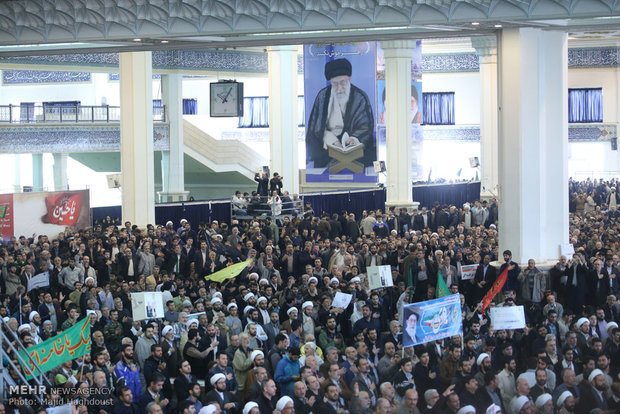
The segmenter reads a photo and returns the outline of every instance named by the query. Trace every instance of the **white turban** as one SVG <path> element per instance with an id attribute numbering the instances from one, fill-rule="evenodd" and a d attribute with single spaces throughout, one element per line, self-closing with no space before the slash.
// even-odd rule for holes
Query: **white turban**
<path id="1" fill-rule="evenodd" d="M 296 307 L 292 307 L 287 310 L 287 315 L 289 315 L 292 313 L 290 312 L 297 311 L 298 313 L 298 309 Z"/>
<path id="2" fill-rule="evenodd" d="M 542 394 L 536 399 L 535 404 L 537 408 L 539 408 L 543 407 L 546 403 L 552 399 L 552 397 L 550 394 L 546 393 Z"/>
<path id="3" fill-rule="evenodd" d="M 524 405 L 528 403 L 529 401 L 528 397 L 524 396 L 519 396 L 518 398 L 514 399 L 511 403 L 511 408 L 514 414 L 518 414 L 520 412 Z"/>
<path id="4" fill-rule="evenodd" d="M 216 373 L 210 378 L 210 382 L 213 387 L 218 381 L 222 379 L 226 379 L 226 377 L 224 374 L 220 373 Z"/>
<path id="5" fill-rule="evenodd" d="M 290 397 L 286 396 L 282 396 L 277 402 L 276 406 L 276 410 L 280 411 L 284 410 L 285 406 L 289 403 L 293 403 L 293 401 Z"/>
<path id="6" fill-rule="evenodd" d="M 251 361 L 254 361 L 257 356 L 259 356 L 259 355 L 264 357 L 264 353 L 262 351 L 258 350 L 253 350 L 250 356 Z"/>
<path id="7" fill-rule="evenodd" d="M 589 323 L 589 320 L 587 318 L 583 317 L 579 319 L 576 324 L 577 328 L 579 328 L 585 323 Z"/>
<path id="8" fill-rule="evenodd" d="M 216 413 L 218 409 L 215 405 L 211 404 L 204 407 L 202 407 L 198 414 L 212 414 Z"/>
<path id="9" fill-rule="evenodd" d="M 558 398 L 556 402 L 557 407 L 561 407 L 567 398 L 573 396 L 573 394 L 569 391 L 564 391 Z"/>
<path id="10" fill-rule="evenodd" d="M 307 307 L 312 307 L 314 306 L 312 302 L 313 301 L 307 301 L 303 303 L 302 308 L 303 309 L 305 309 Z"/>
<path id="11" fill-rule="evenodd" d="M 162 329 L 162 336 L 166 336 L 169 332 L 173 330 L 172 326 L 168 325 Z"/>
<path id="12" fill-rule="evenodd" d="M 252 401 L 251 401 L 247 403 L 246 403 L 243 409 L 242 414 L 249 414 L 252 409 L 254 408 L 258 408 L 258 404 L 256 402 Z"/>
<path id="13" fill-rule="evenodd" d="M 484 361 L 484 359 L 489 358 L 489 355 L 486 353 L 481 353 L 478 357 L 476 361 L 477 365 L 480 366 Z"/>
<path id="14" fill-rule="evenodd" d="M 31 311 L 29 315 L 29 320 L 32 322 L 35 316 L 39 315 L 40 314 L 36 311 Z"/>
<path id="15" fill-rule="evenodd" d="M 461 408 L 457 411 L 457 414 L 469 414 L 473 413 L 475 414 L 476 412 L 475 408 L 471 405 L 468 405 Z"/>
<path id="16" fill-rule="evenodd" d="M 597 376 L 601 375 L 605 375 L 604 374 L 600 369 L 594 369 L 590 374 L 587 381 L 592 382 Z"/>

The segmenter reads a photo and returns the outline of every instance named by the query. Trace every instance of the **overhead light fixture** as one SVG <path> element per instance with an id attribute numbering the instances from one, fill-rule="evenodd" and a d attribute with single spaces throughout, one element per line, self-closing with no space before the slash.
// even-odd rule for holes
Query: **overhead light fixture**
<path id="1" fill-rule="evenodd" d="M 134 38 L 133 41 L 136 42 L 140 42 L 143 40 L 140 38 Z"/>
<path id="2" fill-rule="evenodd" d="M 478 22 L 472 22 L 471 25 L 476 26 L 480 25 L 480 23 Z"/>
<path id="3" fill-rule="evenodd" d="M 162 40 L 161 42 L 162 44 L 166 44 L 170 42 L 167 40 Z"/>
<path id="4" fill-rule="evenodd" d="M 495 24 L 494 27 L 497 28 L 502 28 L 502 25 L 500 24 Z"/>

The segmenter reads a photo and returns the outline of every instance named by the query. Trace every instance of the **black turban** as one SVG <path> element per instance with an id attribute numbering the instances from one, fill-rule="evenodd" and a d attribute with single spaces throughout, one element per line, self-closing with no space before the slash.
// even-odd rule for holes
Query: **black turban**
<path id="1" fill-rule="evenodd" d="M 350 62 L 344 58 L 340 58 L 342 59 L 337 59 L 327 62 L 325 66 L 325 76 L 327 80 L 331 79 L 338 76 L 352 76 L 352 66 Z"/>

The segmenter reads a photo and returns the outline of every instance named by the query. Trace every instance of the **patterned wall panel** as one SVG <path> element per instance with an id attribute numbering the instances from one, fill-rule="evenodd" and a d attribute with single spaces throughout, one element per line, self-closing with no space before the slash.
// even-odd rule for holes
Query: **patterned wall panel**
<path id="1" fill-rule="evenodd" d="M 82 72 L 50 71 L 18 70 L 2 70 L 2 81 L 3 85 L 32 84 L 61 83 L 90 82 L 92 73 Z"/>

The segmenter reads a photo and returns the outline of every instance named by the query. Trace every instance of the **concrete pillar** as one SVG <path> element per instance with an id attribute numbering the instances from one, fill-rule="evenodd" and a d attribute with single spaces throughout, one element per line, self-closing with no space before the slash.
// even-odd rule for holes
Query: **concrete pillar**
<path id="1" fill-rule="evenodd" d="M 167 155 L 162 157 L 162 174 L 166 171 L 165 182 L 165 186 L 160 196 L 163 201 L 185 201 L 189 193 L 184 190 L 184 153 L 183 130 L 182 87 L 182 74 L 175 73 L 161 76 L 162 92 L 162 101 L 166 108 L 166 114 L 169 122 L 170 140 L 170 149 Z M 165 169 L 163 163 L 164 158 L 167 162 Z"/>
<path id="2" fill-rule="evenodd" d="M 268 48 L 269 111 L 270 150 L 271 160 L 270 166 L 272 174 L 277 171 L 283 178 L 283 189 L 292 194 L 299 192 L 298 144 L 297 135 L 298 131 L 297 78 L 298 74 L 297 65 L 297 46 L 274 46 Z"/>
<path id="3" fill-rule="evenodd" d="M 33 181 L 33 191 L 43 191 L 43 154 L 32 154 Z"/>
<path id="4" fill-rule="evenodd" d="M 154 198 L 154 165 L 153 142 L 152 97 L 152 52 L 125 52 L 120 54 L 121 141 L 122 204 L 123 220 L 128 220 L 139 226 L 144 226 L 155 223 Z"/>
<path id="5" fill-rule="evenodd" d="M 412 127 L 411 122 L 411 63 L 412 51 L 416 46 L 415 40 L 394 40 L 381 42 L 381 47 L 384 51 L 385 63 L 386 113 L 386 163 L 387 187 L 386 207 L 409 207 L 413 205 L 412 197 L 411 170 L 412 155 L 411 140 Z"/>
<path id="6" fill-rule="evenodd" d="M 472 46 L 476 49 L 479 56 L 479 61 L 481 84 L 480 136 L 481 154 L 480 164 L 481 168 L 481 198 L 489 199 L 497 197 L 498 187 L 498 87 L 497 60 L 497 40 L 496 36 L 471 37 Z"/>
<path id="7" fill-rule="evenodd" d="M 63 191 L 67 190 L 68 185 L 67 170 L 67 162 L 68 154 L 64 153 L 53 153 L 54 161 L 53 169 L 54 179 L 54 191 Z"/>
<path id="8" fill-rule="evenodd" d="M 561 244 L 569 241 L 567 168 L 568 146 L 567 71 L 568 67 L 567 33 L 528 28 L 503 30 L 500 36 L 500 80 L 499 199 L 499 218 L 500 252 L 509 248 L 513 253 L 513 261 L 525 264 L 530 257 L 539 262 L 558 260 Z"/>

